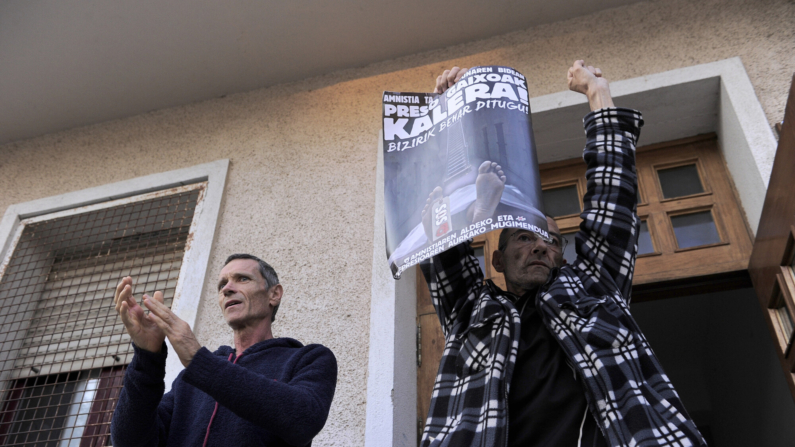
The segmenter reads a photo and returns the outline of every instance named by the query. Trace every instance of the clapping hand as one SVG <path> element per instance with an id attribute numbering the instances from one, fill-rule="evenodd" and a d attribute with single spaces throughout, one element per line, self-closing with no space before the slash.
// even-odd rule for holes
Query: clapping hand
<path id="1" fill-rule="evenodd" d="M 188 324 L 171 311 L 164 303 L 162 292 L 158 291 L 154 292 L 153 296 L 143 295 L 142 304 L 151 312 L 147 314 L 134 297 L 132 293 L 132 278 L 128 276 L 122 279 L 116 289 L 114 304 L 117 311 L 120 315 L 123 323 L 134 344 L 140 348 L 155 353 L 160 352 L 165 338 L 168 337 L 182 364 L 187 367 L 195 354 L 201 347 Z"/>
<path id="2" fill-rule="evenodd" d="M 165 338 L 165 333 L 137 302 L 132 293 L 132 278 L 128 276 L 122 279 L 118 285 L 115 292 L 114 301 L 115 308 L 121 317 L 123 323 L 134 344 L 140 348 L 155 353 L 160 352 Z M 162 303 L 164 295 L 160 292 L 155 292 L 153 299 Z M 145 294 L 143 298 L 148 298 Z"/>

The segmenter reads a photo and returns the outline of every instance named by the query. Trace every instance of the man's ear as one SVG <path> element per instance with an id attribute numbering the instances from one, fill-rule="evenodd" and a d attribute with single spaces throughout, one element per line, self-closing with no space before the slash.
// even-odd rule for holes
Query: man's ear
<path id="1" fill-rule="evenodd" d="M 492 255 L 491 263 L 496 272 L 503 273 L 504 271 L 503 256 L 503 252 L 499 250 L 495 250 Z"/>
<path id="2" fill-rule="evenodd" d="M 281 284 L 277 284 L 270 289 L 268 293 L 269 297 L 269 304 L 275 307 L 279 305 L 283 294 L 283 289 Z"/>

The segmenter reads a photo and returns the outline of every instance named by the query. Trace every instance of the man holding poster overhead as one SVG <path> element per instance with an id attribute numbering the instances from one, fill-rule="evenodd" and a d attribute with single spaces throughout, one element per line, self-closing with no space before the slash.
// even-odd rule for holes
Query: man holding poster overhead
<path id="1" fill-rule="evenodd" d="M 584 118 L 587 141 L 583 157 L 587 167 L 587 186 L 580 230 L 576 236 L 577 260 L 570 266 L 563 260 L 561 238 L 555 220 L 547 218 L 549 238 L 521 228 L 503 229 L 491 264 L 506 276 L 507 292 L 484 279 L 469 243 L 457 245 L 421 264 L 446 339 L 421 446 L 677 446 L 706 445 L 628 309 L 640 221 L 636 214 L 635 146 L 643 121 L 638 111 L 614 107 L 607 82 L 600 70 L 577 60 L 568 71 L 569 89 L 587 95 L 592 112 Z M 436 94 L 454 86 L 467 69 L 452 68 L 437 79 Z M 433 192 L 423 213 L 424 218 L 437 198 Z"/>

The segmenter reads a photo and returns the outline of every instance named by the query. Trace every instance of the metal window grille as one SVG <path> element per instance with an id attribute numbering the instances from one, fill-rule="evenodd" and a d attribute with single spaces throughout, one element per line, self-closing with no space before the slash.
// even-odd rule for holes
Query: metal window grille
<path id="1" fill-rule="evenodd" d="M 22 222 L 13 251 L 0 272 L 0 411 L 0 446 L 109 446 L 109 422 L 122 386 L 124 367 L 132 358 L 130 340 L 113 306 L 114 289 L 123 276 L 133 276 L 135 297 L 161 289 L 167 306 L 173 302 L 183 258 L 191 239 L 191 224 L 206 183 L 200 183 L 116 201 L 103 206 L 57 214 L 51 218 L 37 218 Z"/>

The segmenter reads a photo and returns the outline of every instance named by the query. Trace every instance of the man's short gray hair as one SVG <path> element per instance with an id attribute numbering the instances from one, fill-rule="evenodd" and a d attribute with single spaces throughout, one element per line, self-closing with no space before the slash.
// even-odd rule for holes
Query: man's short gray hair
<path id="1" fill-rule="evenodd" d="M 226 260 L 224 266 L 234 260 L 243 259 L 253 260 L 257 262 L 259 267 L 259 272 L 266 282 L 266 287 L 268 290 L 275 285 L 279 284 L 279 282 L 277 274 L 271 265 L 259 258 L 249 254 L 239 253 L 230 255 Z M 280 305 L 276 305 L 273 310 L 271 321 L 275 321 L 275 316 Z"/>

